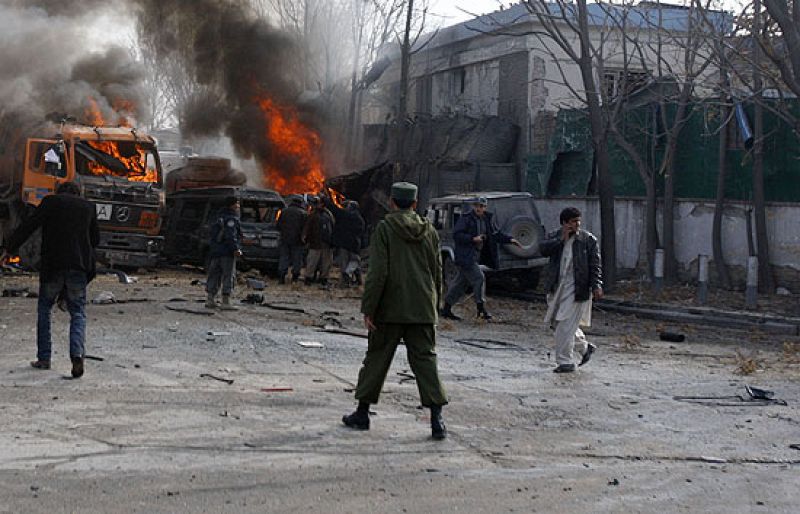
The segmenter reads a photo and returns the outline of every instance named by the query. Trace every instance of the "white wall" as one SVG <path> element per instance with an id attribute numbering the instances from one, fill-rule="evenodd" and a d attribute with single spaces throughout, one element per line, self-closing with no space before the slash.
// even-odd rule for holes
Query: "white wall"
<path id="1" fill-rule="evenodd" d="M 777 283 L 794 291 L 800 291 L 800 204 L 774 203 L 767 206 L 767 223 L 771 262 L 775 267 Z M 692 277 L 696 271 L 696 262 L 698 254 L 712 255 L 712 230 L 714 202 L 702 200 L 677 200 L 675 212 L 675 226 L 676 256 L 685 278 Z M 645 262 L 644 253 L 644 198 L 623 198 L 616 201 L 615 210 L 617 262 L 621 269 L 632 269 Z M 727 265 L 744 269 L 748 254 L 746 223 L 748 204 L 740 202 L 728 202 L 724 212 L 722 226 L 722 241 L 724 258 Z M 537 199 L 537 205 L 545 227 L 548 231 L 557 229 L 559 213 L 564 207 L 575 206 L 583 212 L 583 227 L 601 238 L 599 204 L 596 198 L 576 197 Z M 660 228 L 662 212 L 659 205 L 658 224 Z"/>

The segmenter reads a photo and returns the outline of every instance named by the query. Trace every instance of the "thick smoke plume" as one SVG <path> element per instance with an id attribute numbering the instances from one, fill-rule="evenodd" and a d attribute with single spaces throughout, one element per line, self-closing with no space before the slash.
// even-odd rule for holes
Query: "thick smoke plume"
<path id="1" fill-rule="evenodd" d="M 0 46 L 3 50 L 0 60 L 0 95 L 2 106 L 0 113 L 29 121 L 43 120 L 46 116 L 55 113 L 73 116 L 79 121 L 88 122 L 87 113 L 95 102 L 105 119 L 112 123 L 121 121 L 114 109 L 123 110 L 126 117 L 141 118 L 144 92 L 142 71 L 128 51 L 118 47 L 88 49 L 86 32 L 101 14 L 121 5 L 114 2 L 94 0 L 11 0 L 0 5 Z"/>
<path id="2" fill-rule="evenodd" d="M 195 84 L 195 89 L 180 105 L 180 124 L 184 137 L 223 135 L 229 136 L 237 153 L 244 158 L 254 157 L 266 169 L 280 167 L 280 174 L 289 179 L 310 173 L 306 163 L 301 159 L 287 163 L 287 155 L 265 136 L 273 120 L 258 105 L 259 100 L 266 97 L 283 106 L 294 106 L 301 91 L 300 81 L 292 74 L 297 68 L 299 46 L 291 38 L 248 10 L 248 2 L 237 0 L 200 0 L 189 2 L 178 0 L 139 0 L 138 35 L 144 49 L 156 55 L 159 66 L 180 66 Z M 307 125 L 314 125 L 313 112 L 298 113 Z"/>

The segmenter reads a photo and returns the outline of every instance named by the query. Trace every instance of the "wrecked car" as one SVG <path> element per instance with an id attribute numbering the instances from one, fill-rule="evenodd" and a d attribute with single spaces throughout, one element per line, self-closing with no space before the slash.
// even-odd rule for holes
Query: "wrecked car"
<path id="1" fill-rule="evenodd" d="M 446 287 L 454 281 L 458 273 L 454 258 L 455 243 L 453 237 L 453 228 L 461 215 L 470 211 L 476 198 L 485 197 L 489 201 L 488 210 L 493 213 L 495 222 L 498 228 L 518 241 L 522 247 L 509 244 L 499 246 L 499 269 L 494 269 L 481 264 L 489 283 L 501 282 L 517 289 L 535 289 L 538 284 L 540 271 L 549 261 L 539 253 L 539 244 L 546 234 L 532 195 L 526 192 L 472 192 L 467 194 L 453 195 L 430 199 L 425 215 L 439 232 L 445 283 Z"/>
<path id="2" fill-rule="evenodd" d="M 167 196 L 167 219 L 165 225 L 165 257 L 171 262 L 206 266 L 208 262 L 210 228 L 223 208 L 226 198 L 233 196 L 239 199 L 241 207 L 242 255 L 237 261 L 237 267 L 244 270 L 253 268 L 269 274 L 277 269 L 279 257 L 279 234 L 275 224 L 281 211 L 286 205 L 280 194 L 270 190 L 247 187 L 215 187 L 191 189 L 175 192 Z"/>

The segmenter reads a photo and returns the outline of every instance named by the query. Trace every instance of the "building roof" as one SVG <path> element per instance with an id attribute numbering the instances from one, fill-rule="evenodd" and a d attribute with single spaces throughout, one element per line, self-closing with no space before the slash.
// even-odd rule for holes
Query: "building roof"
<path id="1" fill-rule="evenodd" d="M 613 19 L 621 20 L 626 16 L 625 25 L 638 28 L 653 28 L 658 26 L 671 31 L 687 31 L 690 18 L 694 11 L 682 6 L 650 2 L 641 2 L 628 11 L 625 6 L 603 3 L 593 3 L 588 5 L 589 17 L 589 25 L 599 27 L 616 27 L 619 22 Z M 444 46 L 476 37 L 482 34 L 495 33 L 499 31 L 510 32 L 524 24 L 538 22 L 536 16 L 530 13 L 524 4 L 516 4 L 506 9 L 500 10 L 451 26 L 443 28 L 429 41 L 420 37 L 419 46 L 427 43 L 426 49 Z M 708 18 L 721 32 L 729 32 L 732 26 L 732 15 L 722 11 L 709 11 Z M 554 15 L 560 16 L 561 10 L 558 4 L 552 3 L 549 8 Z M 572 8 L 574 4 L 567 6 Z"/>

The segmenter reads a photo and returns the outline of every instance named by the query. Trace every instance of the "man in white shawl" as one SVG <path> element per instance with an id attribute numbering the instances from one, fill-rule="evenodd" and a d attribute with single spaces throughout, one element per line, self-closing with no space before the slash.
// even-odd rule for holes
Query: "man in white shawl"
<path id="1" fill-rule="evenodd" d="M 603 296 L 600 254 L 597 239 L 593 234 L 581 229 L 581 213 L 577 208 L 567 207 L 560 214 L 561 229 L 554 232 L 539 246 L 542 255 L 550 258 L 548 278 L 544 288 L 547 293 L 548 309 L 544 321 L 555 330 L 556 373 L 566 373 L 575 371 L 574 352 L 580 356 L 579 366 L 586 364 L 596 349 L 595 345 L 587 341 L 580 326 L 591 326 L 591 317 L 592 299 L 598 299 Z"/>

